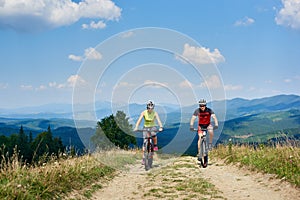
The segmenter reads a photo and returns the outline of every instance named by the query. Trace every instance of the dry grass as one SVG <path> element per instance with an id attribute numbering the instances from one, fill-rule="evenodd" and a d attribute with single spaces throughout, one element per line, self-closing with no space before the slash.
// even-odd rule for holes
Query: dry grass
<path id="1" fill-rule="evenodd" d="M 234 163 L 238 164 L 242 166 L 246 166 L 253 170 L 258 170 L 267 173 L 274 174 L 278 176 L 278 178 L 284 179 L 298 187 L 300 187 L 300 148 L 288 145 L 284 146 L 279 145 L 275 147 L 269 147 L 262 145 L 256 148 L 247 145 L 237 146 L 230 144 L 226 146 L 221 145 L 217 148 L 212 151 L 211 154 L 212 155 L 226 160 L 227 163 Z"/>
<path id="2" fill-rule="evenodd" d="M 129 152 L 112 150 L 111 151 L 95 153 L 95 154 L 72 158 L 72 157 L 62 159 L 54 158 L 49 163 L 43 163 L 42 166 L 26 166 L 18 159 L 18 155 L 16 153 L 7 163 L 2 159 L 0 175 L 0 199 L 57 199 L 67 195 L 71 192 L 75 190 L 81 191 L 87 197 L 95 190 L 101 188 L 101 181 L 105 181 L 112 178 L 115 174 L 115 167 L 120 167 L 135 162 L 135 152 Z M 110 163 L 104 162 L 102 160 L 110 160 Z M 2 155 L 3 159 L 6 156 Z"/>

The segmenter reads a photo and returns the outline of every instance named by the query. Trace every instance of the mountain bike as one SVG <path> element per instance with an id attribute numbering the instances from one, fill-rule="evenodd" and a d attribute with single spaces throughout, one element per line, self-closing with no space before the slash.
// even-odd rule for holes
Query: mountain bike
<path id="1" fill-rule="evenodd" d="M 206 137 L 208 133 L 206 128 L 201 128 L 201 130 L 195 129 L 193 130 L 197 132 L 200 131 L 201 131 L 200 135 L 198 132 L 198 134 L 200 138 L 200 146 L 198 146 L 198 160 L 203 168 L 206 168 L 208 165 L 208 151 L 209 153 L 208 146 L 207 137 Z"/>
<path id="2" fill-rule="evenodd" d="M 159 132 L 157 128 L 157 130 L 153 130 L 152 128 L 144 128 L 141 130 L 137 130 L 137 132 L 142 132 L 146 131 L 147 133 L 145 138 L 143 142 L 144 153 L 143 157 L 144 159 L 144 163 L 145 169 L 146 171 L 152 168 L 153 162 L 153 158 L 154 152 L 153 147 L 154 149 L 153 136 L 152 137 L 151 132 Z"/>

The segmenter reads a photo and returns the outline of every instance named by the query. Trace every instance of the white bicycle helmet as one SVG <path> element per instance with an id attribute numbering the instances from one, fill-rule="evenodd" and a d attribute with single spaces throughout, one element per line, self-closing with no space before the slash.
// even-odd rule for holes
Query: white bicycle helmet
<path id="1" fill-rule="evenodd" d="M 206 106 L 206 100 L 204 99 L 200 99 L 198 103 L 199 103 L 199 106 Z"/>
<path id="2" fill-rule="evenodd" d="M 155 103 L 154 105 L 153 101 L 149 100 L 147 103 L 147 109 L 154 109 Z"/>

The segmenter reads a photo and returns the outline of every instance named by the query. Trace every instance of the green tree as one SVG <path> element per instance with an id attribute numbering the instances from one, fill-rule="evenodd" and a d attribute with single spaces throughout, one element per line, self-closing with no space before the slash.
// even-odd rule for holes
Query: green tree
<path id="1" fill-rule="evenodd" d="M 60 152 L 64 152 L 64 147 L 62 142 L 60 138 L 54 138 L 53 140 L 52 132 L 49 125 L 47 132 L 45 131 L 39 134 L 34 140 L 32 144 L 32 147 L 34 151 L 34 153 L 33 157 L 34 161 L 38 161 L 41 156 L 48 157 L 55 154 L 57 157 Z"/>
<path id="2" fill-rule="evenodd" d="M 110 148 L 114 146 L 117 146 L 123 149 L 128 149 L 130 145 L 136 145 L 136 140 L 134 136 L 133 135 L 132 126 L 129 122 L 129 119 L 123 111 L 117 111 L 116 116 L 111 115 L 108 117 L 103 118 L 101 121 L 97 122 L 97 126 L 95 134 L 91 139 L 95 146 L 101 148 Z"/>
<path id="3" fill-rule="evenodd" d="M 18 151 L 19 156 L 22 157 L 22 160 L 25 161 L 31 162 L 32 157 L 32 153 L 28 139 L 28 137 L 25 133 L 22 124 L 19 131 L 19 134 L 17 140 L 16 146 Z"/>

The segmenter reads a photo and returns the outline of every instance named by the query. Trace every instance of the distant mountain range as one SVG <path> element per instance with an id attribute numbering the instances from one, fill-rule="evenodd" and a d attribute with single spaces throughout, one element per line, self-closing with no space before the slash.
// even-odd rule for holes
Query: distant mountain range
<path id="1" fill-rule="evenodd" d="M 217 101 L 209 102 L 208 106 L 214 109 L 217 116 L 222 114 L 226 110 L 224 120 L 220 122 L 221 128 L 216 131 L 216 135 L 220 135 L 221 140 L 225 140 L 229 138 L 246 139 L 250 140 L 257 136 L 266 139 L 272 138 L 275 134 L 284 130 L 297 138 L 300 126 L 300 96 L 294 95 L 278 95 L 276 96 L 250 100 L 238 98 L 224 101 Z M 52 104 L 43 106 L 14 109 L 0 109 L 0 135 L 8 135 L 19 132 L 20 126 L 22 125 L 26 133 L 32 132 L 34 136 L 46 130 L 49 125 L 53 131 L 53 135 L 62 138 L 65 145 L 75 143 L 79 145 L 89 145 L 88 138 L 95 133 L 96 121 L 82 120 L 84 121 L 76 121 L 76 126 L 72 116 L 72 106 L 67 104 Z M 198 106 L 197 104 L 190 106 L 181 107 L 178 105 L 157 105 L 156 109 L 165 125 L 165 128 L 171 130 L 167 133 L 170 135 L 173 129 L 180 126 L 187 127 L 191 116 L 193 112 Z M 140 104 L 120 105 L 112 105 L 108 102 L 97 102 L 95 107 L 98 119 L 101 119 L 114 113 L 118 110 L 122 110 L 129 116 L 132 123 L 135 123 L 141 111 L 145 109 L 145 105 Z M 85 107 L 83 104 L 80 109 L 84 112 Z M 80 139 L 83 141 L 81 144 Z"/>
<path id="2" fill-rule="evenodd" d="M 264 112 L 282 111 L 292 109 L 300 109 L 300 96 L 294 95 L 279 95 L 275 96 L 249 100 L 248 99 L 236 98 L 230 100 L 214 101 L 208 103 L 208 106 L 212 108 L 217 115 L 221 114 L 225 111 L 226 116 L 225 117 L 227 120 L 246 115 Z M 10 109 L 0 108 L 0 117 L 9 118 L 20 118 L 43 119 L 50 119 L 57 118 L 72 119 L 73 117 L 72 104 L 47 104 L 47 105 L 32 107 L 26 107 L 14 109 Z M 95 112 L 98 119 L 101 119 L 114 113 L 118 110 L 122 110 L 129 116 L 132 118 L 136 118 L 145 107 L 145 105 L 133 103 L 128 105 L 119 105 L 104 101 L 95 103 Z M 190 117 L 194 110 L 198 106 L 197 104 L 189 106 L 183 106 L 172 104 L 164 104 L 155 106 L 157 111 L 165 115 L 171 116 L 170 114 L 177 116 L 181 114 L 181 118 Z M 86 112 L 87 105 L 81 104 L 83 105 L 76 106 L 78 112 Z"/>

